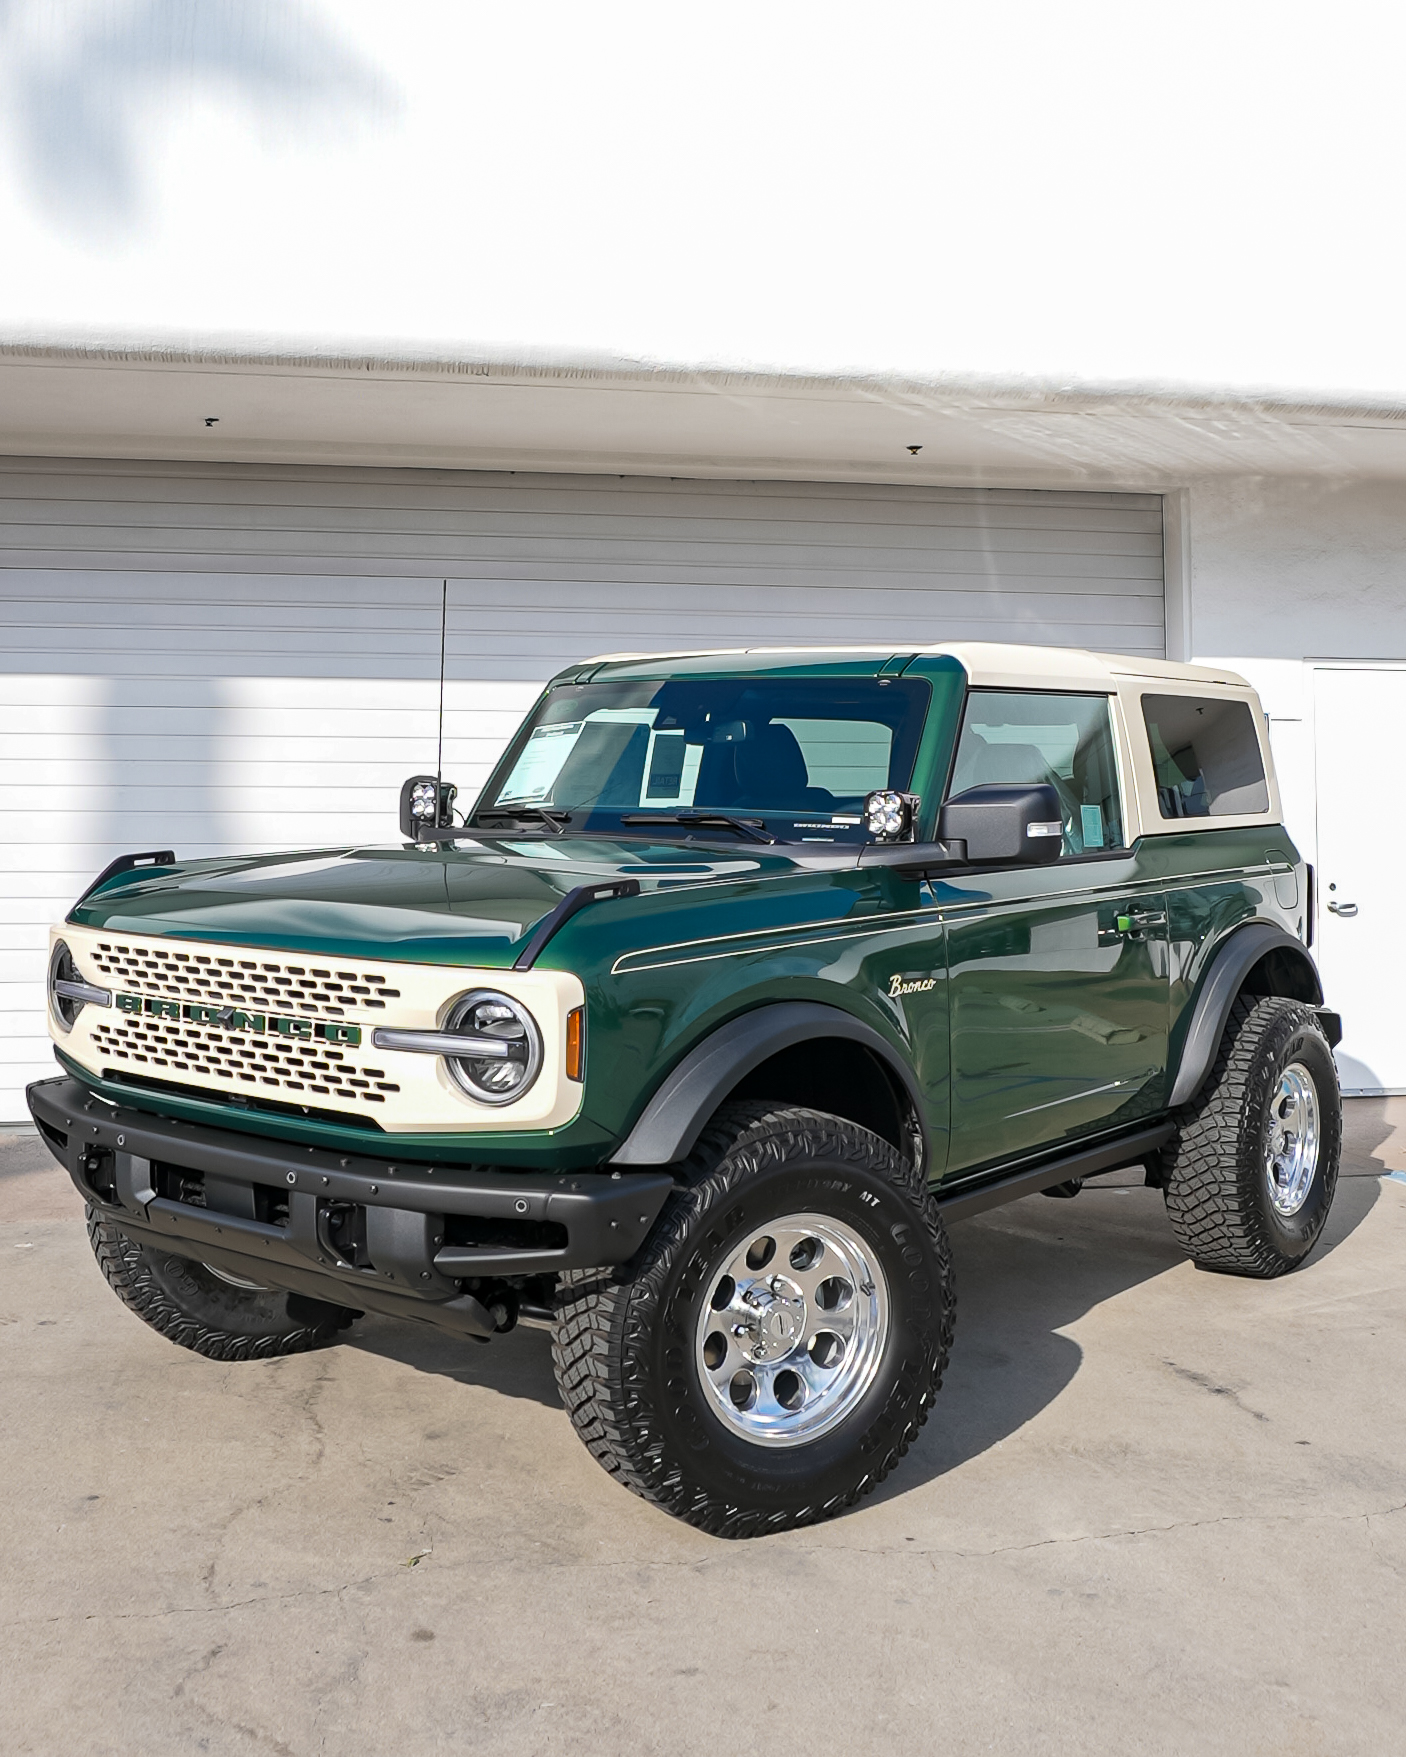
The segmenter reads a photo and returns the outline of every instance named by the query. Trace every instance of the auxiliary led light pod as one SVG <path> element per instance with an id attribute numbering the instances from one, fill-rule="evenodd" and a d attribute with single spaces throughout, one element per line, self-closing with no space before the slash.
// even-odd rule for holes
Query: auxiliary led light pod
<path id="1" fill-rule="evenodd" d="M 866 795 L 863 807 L 864 828 L 876 841 L 886 842 L 913 840 L 916 811 L 920 803 L 920 796 L 887 789 L 878 789 Z"/>
<path id="2" fill-rule="evenodd" d="M 406 839 L 412 841 L 424 838 L 425 832 L 453 829 L 453 802 L 457 794 L 456 786 L 431 775 L 417 775 L 409 778 L 402 786 L 400 800 L 400 828 Z"/>

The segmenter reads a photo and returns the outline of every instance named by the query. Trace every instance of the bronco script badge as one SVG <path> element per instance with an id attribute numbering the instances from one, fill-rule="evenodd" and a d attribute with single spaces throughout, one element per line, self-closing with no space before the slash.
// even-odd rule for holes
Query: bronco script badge
<path id="1" fill-rule="evenodd" d="M 920 978 L 916 977 L 906 978 L 895 973 L 890 979 L 887 997 L 892 998 L 930 991 L 935 988 L 937 979 L 933 977 Z"/>

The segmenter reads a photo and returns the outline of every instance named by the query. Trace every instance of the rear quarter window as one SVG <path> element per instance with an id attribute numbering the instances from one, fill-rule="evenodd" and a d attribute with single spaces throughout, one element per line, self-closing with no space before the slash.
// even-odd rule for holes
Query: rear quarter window
<path id="1" fill-rule="evenodd" d="M 1262 813 L 1269 809 L 1269 792 L 1251 706 L 1243 700 L 1184 696 L 1143 695 L 1142 709 L 1150 745 L 1160 814 L 1165 819 L 1232 816 Z"/>

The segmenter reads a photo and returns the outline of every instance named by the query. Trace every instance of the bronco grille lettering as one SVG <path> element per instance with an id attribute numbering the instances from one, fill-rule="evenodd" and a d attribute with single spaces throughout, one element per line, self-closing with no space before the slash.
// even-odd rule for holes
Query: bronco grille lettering
<path id="1" fill-rule="evenodd" d="M 339 1022 L 269 1015 L 226 1006 L 221 1007 L 203 1003 L 187 1003 L 120 992 L 115 998 L 116 1010 L 128 1014 L 140 1014 L 161 1019 L 177 1019 L 197 1024 L 214 1025 L 233 1031 L 316 1040 L 355 1048 L 361 1044 L 361 1027 Z"/>

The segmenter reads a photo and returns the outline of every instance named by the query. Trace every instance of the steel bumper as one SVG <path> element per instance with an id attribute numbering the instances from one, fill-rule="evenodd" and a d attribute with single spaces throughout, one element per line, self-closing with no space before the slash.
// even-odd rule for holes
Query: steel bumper
<path id="1" fill-rule="evenodd" d="M 620 1263 L 638 1250 L 674 1185 L 668 1174 L 605 1172 L 531 1175 L 345 1154 L 189 1123 L 105 1102 L 74 1078 L 62 1077 L 30 1084 L 26 1096 L 38 1130 L 86 1200 L 121 1221 L 124 1229 L 260 1281 L 344 1305 L 418 1318 L 477 1336 L 495 1327 L 463 1283 Z"/>

